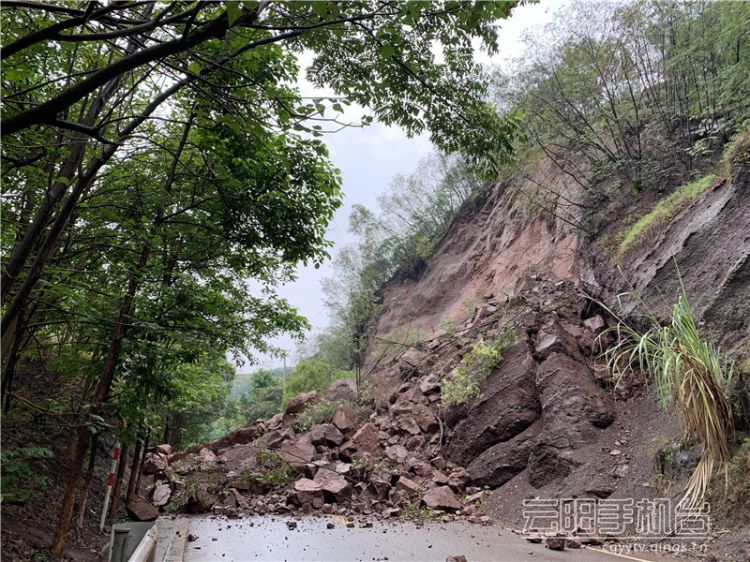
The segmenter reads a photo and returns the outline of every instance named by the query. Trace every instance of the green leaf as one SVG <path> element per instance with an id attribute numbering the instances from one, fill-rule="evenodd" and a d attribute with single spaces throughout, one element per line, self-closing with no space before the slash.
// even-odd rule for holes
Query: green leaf
<path id="1" fill-rule="evenodd" d="M 388 44 L 387 44 L 380 46 L 380 55 L 384 58 L 390 58 L 394 53 L 395 55 L 395 49 L 392 45 Z"/>
<path id="2" fill-rule="evenodd" d="M 231 0 L 227 2 L 226 9 L 229 26 L 232 26 L 237 20 L 243 16 L 243 12 L 239 1 L 235 0 Z"/>

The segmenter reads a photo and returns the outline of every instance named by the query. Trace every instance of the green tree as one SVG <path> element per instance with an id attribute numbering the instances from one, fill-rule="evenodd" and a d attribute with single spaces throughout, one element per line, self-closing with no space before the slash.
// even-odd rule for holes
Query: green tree
<path id="1" fill-rule="evenodd" d="M 335 369 L 328 360 L 317 358 L 309 358 L 299 362 L 289 374 L 283 394 L 283 404 L 285 404 L 290 398 L 307 391 L 314 390 L 321 392 L 325 390 L 335 380 L 352 376 L 351 372 L 339 369 Z"/>
<path id="2" fill-rule="evenodd" d="M 250 381 L 251 387 L 249 392 L 243 396 L 240 400 L 244 414 L 249 422 L 258 418 L 266 419 L 281 411 L 283 391 L 283 386 L 282 379 L 271 371 L 267 370 L 260 370 L 253 373 Z"/>
<path id="3" fill-rule="evenodd" d="M 275 287 L 292 277 L 295 266 L 305 261 L 319 264 L 328 257 L 325 230 L 340 202 L 340 180 L 319 137 L 337 127 L 346 104 L 358 103 L 383 122 L 403 126 L 409 134 L 427 133 L 445 152 L 463 151 L 474 167 L 489 172 L 510 152 L 516 119 L 501 117 L 483 100 L 487 79 L 473 59 L 473 42 L 478 41 L 493 53 L 497 48 L 496 19 L 507 16 L 513 2 L 292 2 L 150 2 L 90 4 L 5 3 L 0 10 L 3 29 L 2 138 L 3 175 L 2 290 L 3 371 L 2 391 L 8 408 L 16 364 L 34 356 L 53 363 L 79 390 L 78 399 L 55 406 L 78 415 L 70 480 L 65 491 L 53 545 L 56 555 L 63 550 L 87 448 L 94 432 L 121 426 L 121 416 L 133 422 L 132 434 L 161 430 L 166 422 L 154 413 L 189 400 L 190 392 L 174 391 L 196 377 L 206 378 L 208 394 L 221 390 L 208 357 L 268 350 L 267 339 L 281 331 L 300 331 L 307 323 L 276 294 Z M 334 99 L 304 100 L 292 84 L 299 74 L 298 57 L 305 50 L 314 56 L 307 78 L 336 92 Z"/>

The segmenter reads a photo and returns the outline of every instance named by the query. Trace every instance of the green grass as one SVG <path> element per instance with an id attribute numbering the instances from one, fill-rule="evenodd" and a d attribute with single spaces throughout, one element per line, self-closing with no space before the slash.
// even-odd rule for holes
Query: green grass
<path id="1" fill-rule="evenodd" d="M 655 207 L 626 230 L 621 236 L 617 249 L 617 254 L 622 256 L 635 247 L 654 229 L 667 223 L 692 202 L 708 189 L 716 175 L 710 174 L 683 185 L 669 195 L 658 201 Z"/>

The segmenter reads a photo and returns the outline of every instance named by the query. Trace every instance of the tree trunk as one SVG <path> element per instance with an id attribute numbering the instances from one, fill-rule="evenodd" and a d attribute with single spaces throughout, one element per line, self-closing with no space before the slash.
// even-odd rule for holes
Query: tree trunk
<path id="1" fill-rule="evenodd" d="M 53 554 L 60 556 L 63 554 L 65 546 L 67 534 L 70 526 L 78 484 L 81 475 L 87 444 L 90 440 L 91 434 L 86 425 L 82 425 L 77 431 L 78 435 L 76 450 L 70 465 L 71 470 L 62 503 L 57 524 L 54 535 L 51 549 Z"/>
<path id="2" fill-rule="evenodd" d="M 129 504 L 132 499 L 134 492 L 137 492 L 136 486 L 138 482 L 138 474 L 140 471 L 141 464 L 140 464 L 143 445 L 142 441 L 138 441 L 135 446 L 133 456 L 130 473 L 127 490 L 125 497 L 125 501 L 126 505 Z"/>
<path id="3" fill-rule="evenodd" d="M 88 495 L 95 469 L 97 438 L 94 434 L 91 439 L 90 451 L 88 467 L 84 478 L 79 505 L 76 524 L 76 529 L 79 533 L 82 530 L 84 521 Z"/>

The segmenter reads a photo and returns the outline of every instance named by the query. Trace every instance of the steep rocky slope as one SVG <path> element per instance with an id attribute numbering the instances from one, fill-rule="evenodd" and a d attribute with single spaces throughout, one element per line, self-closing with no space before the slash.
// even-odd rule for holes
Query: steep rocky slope
<path id="1" fill-rule="evenodd" d="M 747 345 L 750 323 L 748 273 L 750 256 L 750 182 L 747 173 L 720 180 L 618 265 L 572 225 L 571 217 L 529 204 L 538 185 L 553 185 L 573 199 L 577 190 L 553 164 L 543 160 L 531 175 L 520 173 L 497 184 L 464 208 L 417 277 L 392 282 L 385 290 L 382 312 L 372 332 L 359 395 L 346 382 L 335 385 L 322 398 L 312 393 L 291 400 L 285 412 L 208 444 L 174 454 L 163 448 L 151 452 L 147 470 L 153 481 L 150 498 L 130 507 L 134 517 L 154 517 L 161 511 L 213 511 L 227 514 L 309 512 L 413 517 L 429 507 L 427 516 L 464 517 L 484 524 L 494 517 L 512 525 L 523 524 L 521 505 L 525 498 L 650 498 L 666 492 L 653 477 L 655 465 L 677 481 L 695 460 L 689 451 L 673 455 L 668 447 L 681 434 L 675 418 L 660 410 L 643 374 L 616 381 L 597 357 L 613 339 L 605 330 L 615 322 L 595 299 L 614 305 L 622 289 L 638 289 L 648 304 L 663 313 L 681 289 L 675 263 L 687 293 L 714 338 L 739 352 Z M 482 343 L 510 342 L 482 381 L 477 396 L 465 403 L 444 407 L 445 383 Z M 303 422 L 324 398 L 337 406 L 325 420 L 318 415 L 314 426 Z M 354 405 L 370 393 L 374 411 Z"/>

